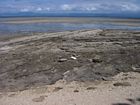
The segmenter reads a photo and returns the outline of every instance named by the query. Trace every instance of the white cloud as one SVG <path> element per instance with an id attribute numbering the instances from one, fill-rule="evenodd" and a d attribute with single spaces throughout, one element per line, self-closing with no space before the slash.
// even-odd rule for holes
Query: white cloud
<path id="1" fill-rule="evenodd" d="M 75 10 L 82 11 L 94 11 L 98 9 L 95 5 L 94 3 L 94 5 L 88 4 L 74 5 L 76 4 L 65 4 L 60 6 L 62 7 L 59 9 L 67 11 L 68 9 L 68 11 L 73 10 L 74 10 L 77 11 Z"/>
<path id="2" fill-rule="evenodd" d="M 21 9 L 20 8 L 20 12 L 39 12 L 50 11 L 52 9 L 48 7 L 37 7 L 31 6 L 33 7 L 25 7 Z"/>
<path id="3" fill-rule="evenodd" d="M 27 8 L 24 8 L 19 11 L 23 12 L 27 12 L 31 11 Z"/>
<path id="4" fill-rule="evenodd" d="M 97 4 L 89 4 L 85 5 L 81 5 L 81 8 L 84 10 L 91 11 L 95 11 L 99 9 Z"/>
<path id="5" fill-rule="evenodd" d="M 127 11 L 131 11 L 129 12 L 133 11 L 131 12 L 136 11 L 140 11 L 140 7 L 138 5 L 131 3 L 126 2 L 123 2 L 119 3 L 118 4 L 116 3 L 112 4 L 114 3 L 99 3 L 89 4 L 85 4 L 81 5 L 81 8 L 83 8 L 83 10 L 91 11 L 104 12 L 111 12 L 116 11 L 114 12 Z"/>
<path id="6" fill-rule="evenodd" d="M 40 7 L 39 7 L 35 10 L 37 11 L 41 11 L 44 10 Z"/>
<path id="7" fill-rule="evenodd" d="M 72 10 L 73 8 L 73 6 L 71 5 L 65 4 L 61 6 L 61 9 L 64 10 Z"/>
<path id="8" fill-rule="evenodd" d="M 43 10 L 51 11 L 50 10 L 52 9 L 48 7 Z"/>
<path id="9" fill-rule="evenodd" d="M 47 8 L 43 7 L 41 7 L 43 8 L 39 7 L 35 10 L 39 12 L 40 11 L 50 11 L 50 8 L 48 6 Z"/>
<path id="10" fill-rule="evenodd" d="M 38 5 L 23 7 L 25 8 L 21 9 L 21 12 L 26 12 L 31 11 L 40 12 L 55 11 L 76 11 L 91 12 L 100 12 L 98 13 L 102 12 L 104 13 L 119 12 L 126 12 L 124 11 L 131 12 L 140 11 L 140 8 L 138 4 L 127 2 L 117 2 L 119 3 L 115 2 L 114 3 L 110 2 L 97 2 L 93 3 L 92 1 L 92 3 L 86 2 L 88 3 L 83 3 L 75 4 L 77 3 L 61 4 L 62 5 L 58 4 L 57 6 L 51 5 L 48 6 L 44 5 L 39 5 L 38 7 Z"/>
<path id="11" fill-rule="evenodd" d="M 83 7 L 83 9 L 81 10 L 88 11 L 96 11 L 98 9 L 95 7 Z"/>
<path id="12" fill-rule="evenodd" d="M 128 3 L 125 3 L 121 5 L 122 11 L 136 11 L 140 10 L 140 7 L 136 5 L 131 3 L 132 4 Z"/>

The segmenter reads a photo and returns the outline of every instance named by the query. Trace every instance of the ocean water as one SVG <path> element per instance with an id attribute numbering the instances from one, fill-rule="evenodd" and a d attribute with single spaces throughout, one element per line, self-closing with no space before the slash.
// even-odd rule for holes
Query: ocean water
<path id="1" fill-rule="evenodd" d="M 66 22 L 50 22 L 52 23 L 46 22 L 41 22 L 29 23 L 31 22 L 27 23 L 20 23 L 16 24 L 6 23 L 0 22 L 0 35 L 11 34 L 23 32 L 53 32 L 70 31 L 76 30 L 93 29 L 118 29 L 135 30 L 140 30 L 140 24 L 139 26 L 133 25 L 120 24 L 116 24 L 116 22 L 112 23 L 114 22 L 93 22 L 89 23 L 83 22 L 79 23 L 81 22 L 74 22 L 76 23 L 72 22 L 67 21 L 69 22 L 64 21 Z"/>

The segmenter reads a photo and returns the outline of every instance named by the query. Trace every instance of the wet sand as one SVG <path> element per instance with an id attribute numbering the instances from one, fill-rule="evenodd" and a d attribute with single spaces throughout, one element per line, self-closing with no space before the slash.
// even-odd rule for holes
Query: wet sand
<path id="1" fill-rule="evenodd" d="M 132 105 L 132 101 L 136 103 L 135 105 L 139 105 L 139 100 L 140 95 L 139 91 L 140 83 L 139 79 L 140 67 L 140 31 L 116 30 L 80 30 L 78 31 L 70 31 L 54 33 L 47 33 L 36 35 L 19 37 L 15 37 L 0 41 L 0 88 L 2 95 L 0 101 L 3 105 L 17 105 L 21 104 L 25 105 L 29 105 L 29 103 L 35 105 L 44 105 L 42 104 L 51 105 L 64 105 L 68 102 L 68 105 L 81 105 L 83 102 L 83 105 L 128 105 Z M 43 88 L 43 94 L 38 93 L 34 96 L 30 91 L 33 89 L 37 90 L 43 87 L 45 87 L 45 91 Z M 16 104 L 16 99 L 22 100 Z M 26 92 L 30 94 L 22 94 L 22 92 Z M 72 84 L 68 89 L 68 91 L 66 87 Z M 131 98 L 132 100 L 127 100 L 126 98 Z M 101 86 L 101 89 L 95 89 Z M 11 92 L 15 92 L 12 94 L 9 96 Z M 28 100 L 27 103 L 23 100 Z M 50 94 L 46 92 L 51 91 Z M 95 100 L 99 100 L 96 103 Z M 103 104 L 104 101 L 107 104 Z M 74 96 L 71 98 L 69 97 Z"/>
<path id="2" fill-rule="evenodd" d="M 81 25 L 81 23 L 92 24 L 104 23 L 117 24 L 121 25 L 134 26 L 140 26 L 140 19 L 123 19 L 119 18 L 121 19 L 117 18 L 95 18 L 87 17 L 89 18 L 83 17 L 77 17 L 79 18 L 73 17 L 68 18 L 70 17 L 33 17 L 33 18 L 31 17 L 29 18 L 2 18 L 0 19 L 0 23 L 18 24 L 22 24 L 37 23 L 72 23 L 76 24 L 80 23 Z"/>

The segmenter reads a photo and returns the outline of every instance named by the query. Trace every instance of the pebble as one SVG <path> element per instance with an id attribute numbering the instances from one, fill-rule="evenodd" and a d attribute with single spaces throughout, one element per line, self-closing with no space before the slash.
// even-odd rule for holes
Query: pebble
<path id="1" fill-rule="evenodd" d="M 68 60 L 64 58 L 63 58 L 61 59 L 59 59 L 58 62 L 64 62 Z"/>
<path id="2" fill-rule="evenodd" d="M 71 59 L 76 60 L 77 58 L 73 56 L 71 56 Z"/>
<path id="3" fill-rule="evenodd" d="M 46 98 L 43 96 L 38 97 L 40 98 L 36 98 L 32 99 L 32 101 L 37 102 L 41 102 Z"/>

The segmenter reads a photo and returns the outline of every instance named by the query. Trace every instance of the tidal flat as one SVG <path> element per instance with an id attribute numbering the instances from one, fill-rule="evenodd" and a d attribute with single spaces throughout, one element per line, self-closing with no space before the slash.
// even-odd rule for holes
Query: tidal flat
<path id="1" fill-rule="evenodd" d="M 114 23 L 119 24 L 125 25 L 123 24 L 130 25 L 139 26 L 140 24 L 140 19 L 131 19 L 127 18 L 129 19 L 123 18 L 125 19 L 121 18 L 105 18 L 93 17 L 95 18 L 91 17 L 24 17 L 20 18 L 22 17 L 17 18 L 19 17 L 10 18 L 6 17 L 8 18 L 1 18 L 0 21 L 2 23 L 20 24 L 25 23 L 23 24 L 27 23 L 25 24 L 32 23 L 88 23 L 92 24 L 93 23 L 110 23 L 108 22 L 112 23 L 110 22 Z"/>
<path id="2" fill-rule="evenodd" d="M 30 89 L 28 88 L 39 86 L 50 85 L 55 83 L 60 80 L 64 80 L 68 82 L 77 81 L 83 82 L 99 80 L 110 80 L 112 76 L 114 76 L 122 72 L 140 72 L 140 31 L 116 30 L 103 30 L 97 29 L 99 30 L 89 30 L 69 31 L 53 33 L 47 33 L 36 35 L 27 36 L 13 37 L 3 40 L 1 38 L 0 45 L 0 90 L 8 90 L 12 91 Z"/>

